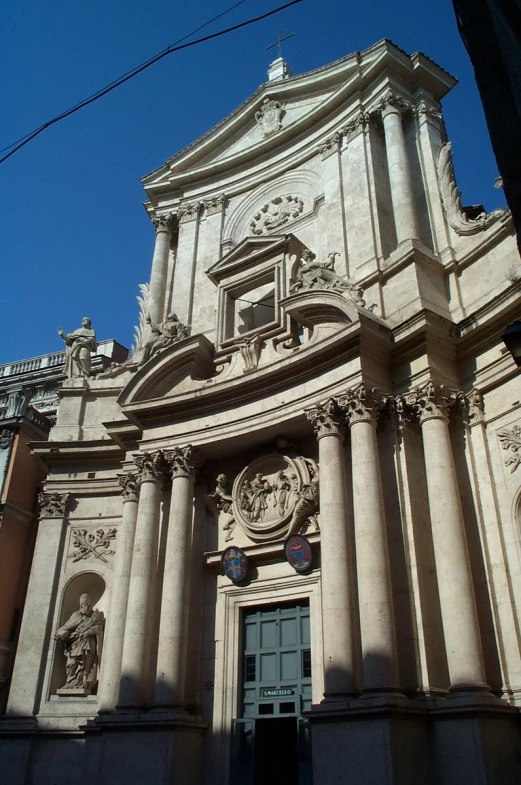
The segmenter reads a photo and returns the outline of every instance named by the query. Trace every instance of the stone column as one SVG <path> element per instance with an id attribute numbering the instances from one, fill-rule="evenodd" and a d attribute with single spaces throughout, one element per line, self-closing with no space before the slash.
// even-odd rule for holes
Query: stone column
<path id="1" fill-rule="evenodd" d="M 343 444 L 343 422 L 334 400 L 330 400 L 307 411 L 307 416 L 312 424 L 318 439 L 320 478 L 321 564 L 321 587 L 324 665 L 325 669 L 324 702 L 345 698 L 357 693 L 356 677 L 358 668 L 355 647 L 353 617 L 353 586 L 352 582 L 353 568 L 350 555 L 345 470 L 345 456 Z"/>
<path id="2" fill-rule="evenodd" d="M 51 634 L 50 621 L 54 612 L 58 579 L 62 562 L 66 525 L 66 508 L 69 493 L 40 493 L 38 499 L 40 510 L 40 519 L 31 570 L 9 696 L 7 714 L 22 717 L 32 716 L 37 710 L 42 686 L 42 663 L 47 654 Z"/>
<path id="3" fill-rule="evenodd" d="M 385 515 L 376 434 L 377 419 L 380 403 L 372 392 L 366 391 L 365 386 L 361 385 L 348 391 L 338 399 L 339 406 L 345 412 L 351 435 L 351 457 L 353 469 L 353 496 L 355 541 L 363 667 L 363 690 L 367 692 L 397 691 L 399 682 L 398 678 L 393 605 Z"/>
<path id="4" fill-rule="evenodd" d="M 154 453 L 143 453 L 135 456 L 135 462 L 141 472 L 140 498 L 138 506 L 134 547 L 129 588 L 122 658 L 120 689 L 118 707 L 125 708 L 138 708 L 144 706 L 148 689 L 147 681 L 150 670 L 150 661 L 153 627 L 160 516 L 161 495 L 166 465 L 162 450 Z"/>
<path id="5" fill-rule="evenodd" d="M 398 244 L 405 240 L 419 237 L 415 208 L 411 174 L 402 123 L 402 114 L 399 100 L 390 93 L 386 96 L 381 112 L 383 121 L 393 213 Z"/>
<path id="6" fill-rule="evenodd" d="M 193 494 L 196 453 L 190 445 L 167 452 L 165 456 L 171 470 L 172 480 L 171 500 L 165 559 L 158 650 L 155 704 L 159 707 L 183 709 L 184 698 L 189 606 L 190 556 L 194 500 Z"/>
<path id="7" fill-rule="evenodd" d="M 169 254 L 174 220 L 174 216 L 171 214 L 153 219 L 156 235 L 149 289 L 149 294 L 147 304 L 148 313 L 155 324 L 163 321 L 165 306 L 166 285 Z"/>
<path id="8" fill-rule="evenodd" d="M 398 399 L 399 408 L 409 407 L 417 414 L 422 430 L 428 494 L 438 586 L 451 690 L 488 690 L 485 680 L 481 641 L 463 518 L 448 425 L 449 408 L 458 398 L 457 394 L 448 392 L 430 383 Z"/>
<path id="9" fill-rule="evenodd" d="M 112 593 L 105 634 L 98 695 L 99 711 L 113 711 L 118 700 L 127 609 L 128 596 L 131 573 L 132 559 L 138 510 L 139 480 L 135 474 L 129 473 L 119 477 L 119 483 L 122 488 L 123 506 L 123 513 L 117 536 Z"/>

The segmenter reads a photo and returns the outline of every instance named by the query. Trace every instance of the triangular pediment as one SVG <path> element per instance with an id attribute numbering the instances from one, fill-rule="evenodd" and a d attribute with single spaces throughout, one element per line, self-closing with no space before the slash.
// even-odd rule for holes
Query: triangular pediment
<path id="1" fill-rule="evenodd" d="M 268 158 L 273 151 L 326 130 L 352 101 L 354 106 L 368 86 L 386 73 L 398 74 L 403 82 L 416 83 L 420 75 L 428 81 L 434 94 L 443 96 L 456 81 L 433 62 L 419 54 L 409 56 L 390 41 L 383 40 L 361 53 L 353 53 L 329 65 L 301 75 L 265 83 L 231 114 L 200 138 L 168 160 L 165 165 L 144 178 L 142 182 L 152 201 L 154 192 L 159 193 L 166 188 L 184 188 L 192 180 L 243 167 L 248 162 Z M 265 120 L 265 115 L 271 112 L 271 119 Z"/>
<path id="2" fill-rule="evenodd" d="M 292 234 L 274 235 L 259 237 L 248 236 L 229 251 L 207 270 L 207 275 L 216 283 L 242 270 L 253 267 L 265 260 L 273 257 L 280 253 L 288 255 L 300 253 L 305 246 Z"/>

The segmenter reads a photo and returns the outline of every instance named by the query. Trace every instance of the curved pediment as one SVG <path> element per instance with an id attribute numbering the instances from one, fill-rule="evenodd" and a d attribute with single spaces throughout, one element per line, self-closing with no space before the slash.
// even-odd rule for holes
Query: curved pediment
<path id="1" fill-rule="evenodd" d="M 193 389 L 195 380 L 208 378 L 214 374 L 214 346 L 204 335 L 200 334 L 182 340 L 174 344 L 168 349 L 154 356 L 140 367 L 121 392 L 117 402 L 122 406 L 129 403 L 169 397 L 175 388 L 177 394 Z"/>

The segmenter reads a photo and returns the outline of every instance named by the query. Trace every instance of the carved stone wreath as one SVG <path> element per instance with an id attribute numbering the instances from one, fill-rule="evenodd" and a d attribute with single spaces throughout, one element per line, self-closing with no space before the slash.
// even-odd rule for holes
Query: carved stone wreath
<path id="1" fill-rule="evenodd" d="M 234 518 L 253 541 L 266 541 L 286 537 L 290 531 L 298 529 L 305 520 L 311 520 L 318 529 L 318 524 L 314 515 L 318 504 L 318 467 L 313 460 L 301 457 L 291 457 L 281 454 L 260 457 L 246 467 L 236 478 L 232 492 Z"/>
<path id="2" fill-rule="evenodd" d="M 273 230 L 277 229 L 290 221 L 299 217 L 303 210 L 303 200 L 294 195 L 288 194 L 282 196 L 278 196 L 262 207 L 253 217 L 250 223 L 250 230 L 253 235 L 260 235 Z"/>

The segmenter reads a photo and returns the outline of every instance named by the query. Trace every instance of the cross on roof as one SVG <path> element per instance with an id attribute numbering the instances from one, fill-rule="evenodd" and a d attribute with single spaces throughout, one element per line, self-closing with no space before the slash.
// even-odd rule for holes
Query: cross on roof
<path id="1" fill-rule="evenodd" d="M 279 31 L 277 35 L 277 41 L 267 47 L 266 46 L 266 51 L 276 46 L 277 46 L 278 50 L 278 58 L 282 57 L 281 46 L 282 42 L 296 35 L 293 33 L 283 36 L 283 31 Z"/>

